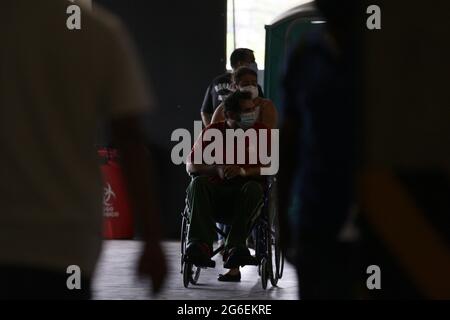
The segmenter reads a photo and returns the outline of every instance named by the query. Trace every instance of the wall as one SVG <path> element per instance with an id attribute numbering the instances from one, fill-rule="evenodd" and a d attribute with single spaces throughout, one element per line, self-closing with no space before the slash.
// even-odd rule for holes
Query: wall
<path id="1" fill-rule="evenodd" d="M 122 18 L 136 42 L 159 103 L 159 108 L 147 123 L 147 129 L 159 151 L 154 153 L 158 158 L 159 185 L 163 217 L 167 236 L 179 238 L 180 212 L 184 206 L 185 192 L 189 179 L 183 166 L 176 166 L 172 164 L 170 157 L 171 148 L 175 145 L 170 139 L 172 131 L 178 128 L 186 128 L 193 132 L 193 121 L 200 119 L 200 109 L 205 91 L 212 79 L 225 71 L 226 0 L 203 0 L 186 2 L 178 1 L 114 0 L 100 0 L 94 1 L 110 9 Z"/>

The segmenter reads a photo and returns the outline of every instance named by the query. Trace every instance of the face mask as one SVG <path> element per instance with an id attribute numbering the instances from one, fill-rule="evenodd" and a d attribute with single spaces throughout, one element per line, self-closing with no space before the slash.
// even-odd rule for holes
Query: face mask
<path id="1" fill-rule="evenodd" d="M 258 97 L 259 96 L 259 92 L 258 87 L 254 86 L 248 86 L 240 88 L 240 91 L 245 92 L 250 92 L 252 96 L 252 99 L 254 99 Z"/>
<path id="2" fill-rule="evenodd" d="M 247 129 L 253 126 L 255 123 L 258 117 L 258 112 L 256 111 L 253 112 L 240 114 L 242 115 L 240 116 L 241 120 L 238 123 L 239 127 L 240 127 L 243 129 Z"/>

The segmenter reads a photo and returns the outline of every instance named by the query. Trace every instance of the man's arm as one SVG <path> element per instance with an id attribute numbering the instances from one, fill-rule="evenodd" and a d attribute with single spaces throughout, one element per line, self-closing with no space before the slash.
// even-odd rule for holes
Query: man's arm
<path id="1" fill-rule="evenodd" d="M 218 173 L 219 166 L 215 165 L 198 164 L 192 163 L 187 163 L 186 168 L 186 169 L 189 174 L 200 175 L 217 175 Z"/>
<path id="2" fill-rule="evenodd" d="M 278 124 L 278 113 L 274 104 L 271 100 L 267 99 L 255 98 L 259 102 L 261 106 L 261 110 L 260 121 L 270 129 L 274 129 L 277 128 Z"/>
<path id="3" fill-rule="evenodd" d="M 204 98 L 201 109 L 201 116 L 204 126 L 207 127 L 211 122 L 212 115 L 214 110 L 213 105 L 213 100 L 211 92 L 212 88 L 211 84 L 207 89 Z"/>
<path id="4" fill-rule="evenodd" d="M 192 150 L 189 155 L 187 159 L 186 166 L 186 170 L 188 174 L 193 175 L 210 175 L 208 176 L 218 175 L 222 176 L 220 170 L 220 166 L 216 165 L 210 165 L 202 163 L 194 163 L 195 158 L 193 154 L 199 154 L 203 151 L 201 147 L 203 144 L 203 138 L 204 130 L 197 139 Z"/>
<path id="5" fill-rule="evenodd" d="M 244 177 L 260 176 L 261 174 L 261 167 L 256 167 L 256 166 L 254 167 L 242 168 L 241 173 L 240 175 Z"/>
<path id="6" fill-rule="evenodd" d="M 125 181 L 130 197 L 131 205 L 134 214 L 138 215 L 141 219 L 145 246 L 141 258 L 139 268 L 140 273 L 148 275 L 151 277 L 153 284 L 153 290 L 155 293 L 159 291 L 166 276 L 166 262 L 160 246 L 161 234 L 160 209 L 158 205 L 158 198 L 154 184 L 155 179 L 151 157 L 145 145 L 145 140 L 138 124 L 139 122 L 137 117 L 130 117 L 118 120 L 113 120 L 112 127 L 113 144 L 117 146 L 121 157 L 121 165 L 124 173 Z"/>

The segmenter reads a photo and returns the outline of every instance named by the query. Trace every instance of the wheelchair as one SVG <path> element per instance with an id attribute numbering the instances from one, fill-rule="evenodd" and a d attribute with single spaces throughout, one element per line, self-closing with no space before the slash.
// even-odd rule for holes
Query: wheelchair
<path id="1" fill-rule="evenodd" d="M 281 251 L 280 242 L 279 223 L 277 211 L 276 182 L 276 177 L 267 177 L 263 202 L 258 210 L 259 212 L 248 237 L 253 237 L 255 257 L 258 264 L 258 274 L 261 278 L 262 289 L 266 290 L 269 280 L 272 286 L 277 286 L 278 281 L 282 278 L 284 267 L 284 257 Z M 185 203 L 185 207 L 181 214 L 182 218 L 181 233 L 181 268 L 180 272 L 183 276 L 183 286 L 188 289 L 189 284 L 197 285 L 202 267 L 198 267 L 189 262 L 186 257 L 187 237 L 189 229 L 190 214 L 187 197 Z M 214 249 L 211 258 L 214 257 L 224 249 L 224 244 Z M 228 235 L 216 226 L 215 228 L 217 233 L 226 238 Z M 215 261 L 212 261 L 214 264 L 208 267 L 215 268 Z"/>

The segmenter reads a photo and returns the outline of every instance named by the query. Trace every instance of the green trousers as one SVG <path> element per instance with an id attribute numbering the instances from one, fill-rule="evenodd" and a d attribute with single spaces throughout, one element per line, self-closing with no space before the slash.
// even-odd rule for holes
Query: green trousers
<path id="1" fill-rule="evenodd" d="M 188 243 L 197 241 L 205 243 L 211 246 L 217 237 L 215 229 L 215 223 L 218 222 L 230 225 L 231 229 L 225 241 L 225 248 L 231 248 L 238 246 L 245 246 L 247 237 L 263 202 L 263 188 L 259 182 L 238 177 L 229 181 L 218 183 L 211 182 L 208 177 L 201 176 L 193 179 L 187 189 L 188 203 L 190 211 L 190 226 L 188 236 Z"/>

